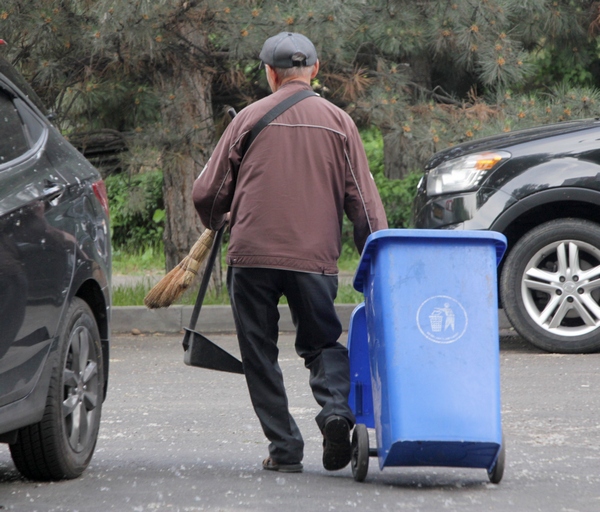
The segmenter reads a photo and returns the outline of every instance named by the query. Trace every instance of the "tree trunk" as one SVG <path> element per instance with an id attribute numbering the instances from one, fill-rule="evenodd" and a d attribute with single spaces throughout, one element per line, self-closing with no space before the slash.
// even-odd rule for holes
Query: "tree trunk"
<path id="1" fill-rule="evenodd" d="M 411 171 L 411 164 L 415 166 L 413 156 L 415 151 L 409 140 L 405 138 L 401 132 L 394 130 L 382 130 L 383 136 L 384 168 L 386 177 L 390 179 L 402 179 Z"/>
<path id="2" fill-rule="evenodd" d="M 203 229 L 192 200 L 192 188 L 195 179 L 207 161 L 214 147 L 214 127 L 210 94 L 210 78 L 195 70 L 183 71 L 177 76 L 173 77 L 177 84 L 169 89 L 185 100 L 176 102 L 184 108 L 164 109 L 163 118 L 171 134 L 176 133 L 181 139 L 181 143 L 166 149 L 163 154 L 164 196 L 166 215 L 165 236 L 165 253 L 167 270 L 171 269 L 185 257 Z"/>
<path id="3" fill-rule="evenodd" d="M 410 79 L 418 88 L 430 91 L 432 87 L 432 81 L 431 72 L 432 74 L 431 58 L 428 54 L 421 52 L 416 55 L 410 56 L 405 60 L 409 65 L 409 73 Z"/>
<path id="4" fill-rule="evenodd" d="M 213 117 L 211 92 L 212 72 L 185 57 L 172 67 L 167 78 L 163 77 L 163 96 L 174 100 L 165 102 L 162 112 L 167 141 L 162 152 L 164 184 L 163 192 L 166 216 L 164 236 L 164 241 L 167 271 L 177 265 L 187 254 L 202 232 L 203 228 L 192 201 L 192 190 L 194 181 L 210 157 L 215 145 L 215 129 Z M 201 37 L 191 27 L 184 36 L 191 40 Z M 217 260 L 218 269 L 215 275 L 220 276 L 220 264 Z M 202 41 L 193 41 L 198 45 Z"/>

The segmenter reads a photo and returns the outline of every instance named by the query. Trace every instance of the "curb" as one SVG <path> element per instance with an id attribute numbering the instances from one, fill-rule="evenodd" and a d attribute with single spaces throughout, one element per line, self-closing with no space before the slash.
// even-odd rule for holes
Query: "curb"
<path id="1" fill-rule="evenodd" d="M 157 332 L 170 333 L 178 333 L 189 326 L 193 306 L 174 306 L 163 309 L 151 310 L 143 306 L 112 307 L 111 329 L 113 333 L 130 333 L 134 331 L 142 333 L 153 333 Z M 233 317 L 230 306 L 206 306 L 202 308 L 198 322 L 198 330 L 204 333 L 235 333 L 235 327 Z M 292 322 L 290 310 L 286 304 L 279 307 L 280 316 L 279 327 L 280 332 L 294 332 L 295 328 Z M 341 322 L 346 331 L 349 324 L 351 315 L 356 305 L 352 304 L 340 304 L 335 307 Z M 499 309 L 499 330 L 512 328 L 503 311 Z"/>

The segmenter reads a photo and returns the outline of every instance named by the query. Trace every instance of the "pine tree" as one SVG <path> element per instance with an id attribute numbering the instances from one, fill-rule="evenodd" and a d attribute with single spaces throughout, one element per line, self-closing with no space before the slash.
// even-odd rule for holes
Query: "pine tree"
<path id="1" fill-rule="evenodd" d="M 166 215 L 165 244 L 168 270 L 187 253 L 202 228 L 191 204 L 191 184 L 208 159 L 218 135 L 227 122 L 226 107 L 240 108 L 270 92 L 256 58 L 265 39 L 283 30 L 303 32 L 315 42 L 322 66 L 314 86 L 321 94 L 349 112 L 361 126 L 377 125 L 384 135 L 386 175 L 397 179 L 418 168 L 436 150 L 493 132 L 598 114 L 600 71 L 596 37 L 600 30 L 599 2 L 580 0 L 339 0 L 327 1 L 215 0 L 0 0 L 0 36 L 9 43 L 0 51 L 21 69 L 55 115 L 55 121 L 63 133 L 82 144 L 108 135 L 126 143 L 122 164 L 129 173 L 160 167 L 163 171 Z"/>
<path id="2" fill-rule="evenodd" d="M 215 109 L 218 123 L 222 124 L 225 103 L 239 108 L 268 92 L 266 83 L 258 68 L 257 56 L 265 39 L 281 30 L 303 31 L 320 42 L 320 50 L 334 62 L 342 62 L 344 39 L 338 37 L 341 23 L 350 29 L 359 19 L 355 3 L 335 0 L 324 6 L 322 2 L 231 1 L 135 0 L 131 2 L 112 0 L 5 0 L 0 2 L 0 31 L 9 43 L 8 56 L 27 76 L 54 112 L 57 125 L 68 136 L 81 138 L 81 134 L 95 134 L 110 129 L 127 135 L 129 171 L 157 166 L 163 169 L 166 216 L 165 239 L 166 265 L 169 270 L 182 259 L 196 239 L 201 228 L 191 202 L 191 187 L 194 179 L 207 161 L 215 143 Z M 145 154 L 152 156 L 151 162 L 139 157 Z"/>
<path id="3" fill-rule="evenodd" d="M 584 69 L 592 63 L 598 63 L 595 34 L 600 26 L 598 2 L 562 0 L 408 0 L 384 1 L 371 0 L 362 20 L 356 44 L 377 58 L 375 79 L 362 105 L 372 122 L 381 128 L 384 134 L 386 175 L 398 179 L 411 170 L 420 168 L 432 153 L 447 146 L 480 136 L 530 125 L 572 118 L 576 110 L 583 115 L 597 115 L 597 93 L 592 89 L 578 89 L 572 81 L 558 89 L 555 83 L 544 83 L 543 79 L 568 77 L 567 70 Z M 563 73 L 555 66 L 549 70 L 542 69 L 543 59 L 564 64 Z M 577 105 L 566 106 L 566 96 L 582 98 Z M 594 85 L 600 86 L 600 76 L 597 72 Z"/>

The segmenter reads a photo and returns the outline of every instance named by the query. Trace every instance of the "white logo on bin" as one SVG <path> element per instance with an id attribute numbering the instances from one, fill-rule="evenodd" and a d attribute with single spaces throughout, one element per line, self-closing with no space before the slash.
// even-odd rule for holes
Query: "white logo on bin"
<path id="1" fill-rule="evenodd" d="M 463 336 L 467 328 L 468 322 L 468 317 L 465 309 L 460 302 L 448 296 L 435 296 L 428 299 L 421 304 L 417 312 L 417 324 L 420 331 L 427 339 L 436 343 L 447 344 L 455 342 Z"/>

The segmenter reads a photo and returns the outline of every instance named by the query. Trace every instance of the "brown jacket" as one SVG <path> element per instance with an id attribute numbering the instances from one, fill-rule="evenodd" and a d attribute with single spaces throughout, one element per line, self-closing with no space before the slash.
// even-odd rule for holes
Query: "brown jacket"
<path id="1" fill-rule="evenodd" d="M 386 216 L 374 181 L 370 173 L 364 149 L 356 126 L 347 114 L 329 102 L 317 96 L 304 99 L 287 110 L 262 130 L 248 150 L 240 166 L 242 145 L 254 125 L 275 105 L 308 85 L 299 81 L 285 83 L 273 94 L 248 106 L 237 115 L 225 131 L 203 171 L 194 183 L 193 194 L 194 203 L 204 225 L 217 230 L 224 223 L 226 213 L 230 212 L 230 239 L 226 263 L 231 266 L 274 268 L 337 275 L 337 263 L 341 248 L 341 227 L 344 210 L 354 226 L 354 240 L 360 252 L 369 234 L 387 227 Z"/>

